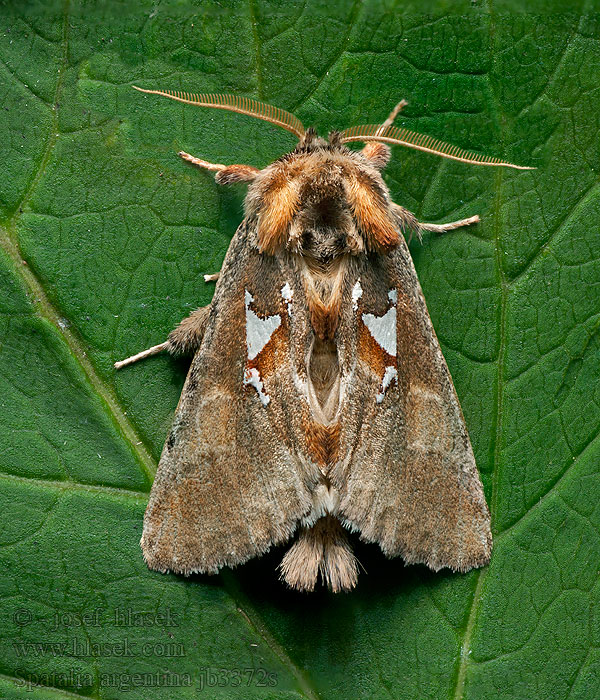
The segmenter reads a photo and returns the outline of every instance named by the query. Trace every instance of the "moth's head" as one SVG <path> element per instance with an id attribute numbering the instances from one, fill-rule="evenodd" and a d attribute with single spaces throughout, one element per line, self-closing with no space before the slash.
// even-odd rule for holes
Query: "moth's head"
<path id="1" fill-rule="evenodd" d="M 303 237 L 316 230 L 343 231 L 349 247 L 357 252 L 365 249 L 388 250 L 398 244 L 398 233 L 389 204 L 389 192 L 379 172 L 389 160 L 389 148 L 383 144 L 369 152 L 351 150 L 344 143 L 342 135 L 335 131 L 330 133 L 327 139 L 319 137 L 310 127 L 301 137 L 295 149 L 260 171 L 250 185 L 245 204 L 246 215 L 257 220 L 257 244 L 261 251 L 273 254 L 282 248 L 297 249 L 302 247 Z"/>
<path id="2" fill-rule="evenodd" d="M 288 159 L 295 155 L 307 154 L 315 152 L 334 152 L 346 154 L 350 154 L 354 152 L 349 149 L 345 146 L 346 140 L 343 132 L 337 131 L 330 131 L 326 139 L 319 136 L 313 127 L 309 127 L 300 137 L 298 144 L 293 151 L 283 156 L 280 160 Z M 386 145 L 379 142 L 373 142 L 366 145 L 360 152 L 368 164 L 379 170 L 383 169 L 389 161 L 391 156 L 391 149 Z"/>
<path id="3" fill-rule="evenodd" d="M 246 214 L 258 218 L 258 246 L 264 252 L 274 252 L 283 245 L 293 244 L 298 226 L 311 224 L 332 227 L 356 227 L 358 242 L 371 249 L 388 249 L 397 244 L 398 235 L 389 206 L 389 193 L 379 173 L 390 159 L 389 145 L 398 144 L 462 162 L 490 166 L 502 166 L 520 169 L 532 169 L 470 152 L 421 134 L 393 126 L 393 121 L 405 102 L 399 102 L 383 124 L 354 126 L 341 132 L 330 132 L 328 139 L 320 138 L 312 128 L 306 129 L 295 116 L 283 110 L 252 99 L 220 94 L 193 94 L 176 91 L 147 90 L 136 88 L 142 92 L 161 95 L 188 104 L 223 109 L 253 116 L 281 127 L 295 134 L 300 139 L 295 149 L 259 172 L 245 166 L 230 166 L 216 176 L 224 183 L 243 180 L 251 182 L 246 202 Z M 361 151 L 350 150 L 346 144 L 356 141 L 366 143 Z M 225 170 L 230 171 L 228 180 Z"/>

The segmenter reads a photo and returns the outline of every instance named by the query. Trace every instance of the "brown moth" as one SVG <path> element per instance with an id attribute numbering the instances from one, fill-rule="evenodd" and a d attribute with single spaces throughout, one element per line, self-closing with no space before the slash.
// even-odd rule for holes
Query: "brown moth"
<path id="1" fill-rule="evenodd" d="M 178 155 L 202 168 L 215 171 L 218 184 L 248 182 L 244 219 L 231 242 L 220 273 L 205 278 L 217 280 L 213 301 L 181 322 L 165 342 L 114 365 L 120 367 L 163 350 L 193 357 L 169 436 L 166 440 L 146 512 L 141 545 L 148 567 L 163 572 L 210 573 L 242 563 L 297 535 L 280 566 L 282 578 L 293 588 L 311 592 L 320 576 L 333 592 L 351 590 L 357 582 L 358 566 L 345 530 L 356 531 L 362 540 L 378 543 L 387 557 L 402 556 L 406 562 L 464 571 L 487 564 L 491 550 L 490 517 L 458 399 L 428 313 L 404 234 L 447 231 L 479 221 L 477 216 L 443 225 L 419 223 L 413 214 L 393 202 L 380 173 L 390 158 L 389 144 L 400 144 L 462 162 L 518 168 L 501 160 L 477 155 L 392 125 L 404 102 L 399 103 L 383 124 L 331 132 L 326 141 L 283 110 L 250 99 L 228 96 L 136 89 L 191 104 L 230 110 L 260 118 L 289 130 L 300 139 L 295 149 L 261 170 L 250 166 L 212 164 L 182 152 Z M 367 142 L 361 151 L 348 149 L 347 142 Z"/>

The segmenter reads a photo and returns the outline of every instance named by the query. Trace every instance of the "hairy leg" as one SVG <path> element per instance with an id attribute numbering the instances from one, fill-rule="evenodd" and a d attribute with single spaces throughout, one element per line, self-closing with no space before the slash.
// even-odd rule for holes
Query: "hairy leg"
<path id="1" fill-rule="evenodd" d="M 414 232 L 421 239 L 423 231 L 430 231 L 440 233 L 453 230 L 461 227 L 478 223 L 481 219 L 476 215 L 456 221 L 443 224 L 434 224 L 419 222 L 416 218 L 414 214 L 403 207 L 392 202 L 391 207 L 397 224 L 402 231 L 410 230 L 409 243 Z"/>
<path id="2" fill-rule="evenodd" d="M 197 351 L 201 344 L 208 319 L 210 304 L 196 310 L 181 322 L 169 335 L 166 341 L 125 359 L 114 363 L 114 368 L 119 369 L 143 359 L 167 351 L 174 355 L 192 355 Z"/>
<path id="3" fill-rule="evenodd" d="M 192 355 L 200 347 L 206 326 L 210 305 L 198 309 L 180 323 L 169 335 L 167 341 L 154 346 L 114 364 L 115 368 L 119 369 L 151 356 L 167 351 L 176 355 Z M 182 151 L 178 155 L 192 164 L 210 171 L 216 171 L 215 179 L 218 184 L 232 184 L 238 182 L 252 182 L 260 171 L 252 166 L 241 164 L 226 165 L 211 163 Z M 206 282 L 215 281 L 219 279 L 219 273 L 203 275 Z"/>
<path id="4" fill-rule="evenodd" d="M 198 167 L 211 171 L 216 171 L 215 179 L 218 184 L 231 184 L 239 182 L 252 182 L 260 171 L 253 166 L 241 164 L 233 164 L 228 166 L 221 164 L 215 164 L 193 156 L 181 150 L 178 154 L 180 157 Z"/>
<path id="5" fill-rule="evenodd" d="M 389 161 L 391 154 L 390 148 L 384 143 L 372 141 L 366 144 L 361 152 L 377 169 L 383 169 Z M 380 126 L 376 133 L 382 133 L 388 127 L 392 125 L 399 112 L 408 104 L 405 100 L 401 100 L 393 109 L 385 121 Z"/>

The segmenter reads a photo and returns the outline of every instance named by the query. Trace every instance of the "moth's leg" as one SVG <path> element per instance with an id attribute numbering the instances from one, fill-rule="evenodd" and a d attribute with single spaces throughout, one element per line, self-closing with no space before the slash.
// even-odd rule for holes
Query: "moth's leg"
<path id="1" fill-rule="evenodd" d="M 200 346 L 206 327 L 210 306 L 206 306 L 198 309 L 180 323 L 169 335 L 167 341 L 152 347 L 114 364 L 115 368 L 119 369 L 142 359 L 167 351 L 175 355 L 187 355 L 195 353 Z M 252 166 L 240 164 L 226 166 L 222 164 L 215 164 L 195 157 L 182 151 L 178 154 L 185 160 L 197 166 L 208 170 L 217 171 L 215 178 L 219 184 L 231 184 L 237 182 L 251 182 L 260 171 Z M 219 273 L 204 276 L 205 281 L 217 281 Z"/>
<path id="2" fill-rule="evenodd" d="M 210 310 L 210 305 L 199 308 L 192 312 L 187 318 L 183 319 L 177 327 L 169 334 L 167 342 L 169 347 L 167 348 L 170 353 L 176 355 L 192 355 L 197 351 L 201 344 L 205 332 Z"/>
<path id="3" fill-rule="evenodd" d="M 167 351 L 174 355 L 190 355 L 195 353 L 201 344 L 208 320 L 210 304 L 196 310 L 181 322 L 169 335 L 167 341 L 147 349 L 135 355 L 114 363 L 114 368 L 119 369 L 143 359 Z"/>
<path id="4" fill-rule="evenodd" d="M 376 168 L 383 169 L 389 161 L 391 154 L 390 148 L 386 144 L 379 142 L 372 141 L 367 143 L 361 152 Z M 401 100 L 393 109 L 385 121 L 380 126 L 376 133 L 381 133 L 388 127 L 392 125 L 396 117 L 403 108 L 408 104 L 406 100 Z"/>
<path id="5" fill-rule="evenodd" d="M 478 214 L 467 218 L 444 224 L 437 224 L 419 223 L 420 229 L 423 231 L 431 231 L 441 233 L 477 223 L 480 221 Z"/>
<path id="6" fill-rule="evenodd" d="M 379 131 L 382 131 L 386 128 L 392 125 L 396 117 L 400 112 L 408 103 L 406 100 L 402 99 L 399 103 L 397 103 L 387 118 L 380 127 Z"/>
<path id="7" fill-rule="evenodd" d="M 414 214 L 399 205 L 392 202 L 391 207 L 396 219 L 397 224 L 402 230 L 410 230 L 409 243 L 414 232 L 421 239 L 423 231 L 430 231 L 438 233 L 442 233 L 456 229 L 461 227 L 477 223 L 481 220 L 478 215 L 456 221 L 443 224 L 434 224 L 419 222 L 414 215 Z"/>
<path id="8" fill-rule="evenodd" d="M 255 179 L 260 170 L 252 166 L 241 164 L 235 164 L 227 166 L 222 164 L 215 164 L 193 156 L 182 151 L 177 154 L 187 161 L 199 167 L 212 171 L 216 171 L 215 179 L 218 184 L 231 184 L 239 182 L 250 182 Z"/>
<path id="9" fill-rule="evenodd" d="M 232 184 L 238 182 L 251 182 L 260 171 L 252 166 L 241 164 L 235 164 L 227 166 L 222 164 L 215 164 L 193 156 L 185 152 L 181 151 L 177 154 L 183 159 L 199 167 L 212 171 L 216 171 L 215 179 L 218 184 Z M 218 273 L 204 275 L 205 282 L 217 281 L 220 273 Z"/>

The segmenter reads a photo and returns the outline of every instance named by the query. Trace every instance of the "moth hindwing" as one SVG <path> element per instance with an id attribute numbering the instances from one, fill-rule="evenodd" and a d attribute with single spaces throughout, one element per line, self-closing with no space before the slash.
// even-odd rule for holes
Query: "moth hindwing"
<path id="1" fill-rule="evenodd" d="M 478 156 L 391 126 L 403 103 L 378 127 L 357 127 L 322 139 L 287 112 L 245 98 L 145 90 L 188 103 L 249 114 L 286 128 L 300 138 L 294 150 L 262 170 L 246 165 L 220 165 L 180 152 L 190 163 L 215 172 L 218 183 L 248 182 L 244 219 L 233 238 L 220 273 L 205 278 L 217 281 L 213 301 L 184 320 L 164 342 L 116 365 L 121 366 L 165 349 L 194 356 L 169 435 L 164 447 L 145 516 L 141 546 L 149 567 L 161 571 L 214 573 L 224 566 L 234 566 L 294 538 L 281 564 L 281 576 L 294 589 L 312 591 L 319 577 L 335 592 L 353 588 L 359 571 L 347 533 L 355 530 L 363 540 L 378 543 L 386 555 L 462 572 L 487 563 L 491 550 L 490 518 L 461 409 L 431 321 L 403 234 L 448 230 L 479 221 L 477 216 L 446 224 L 422 224 L 413 214 L 393 202 L 380 173 L 390 158 L 389 143 L 399 143 L 467 162 L 514 167 L 504 161 Z M 361 152 L 348 149 L 344 142 L 361 139 L 368 142 Z"/>

